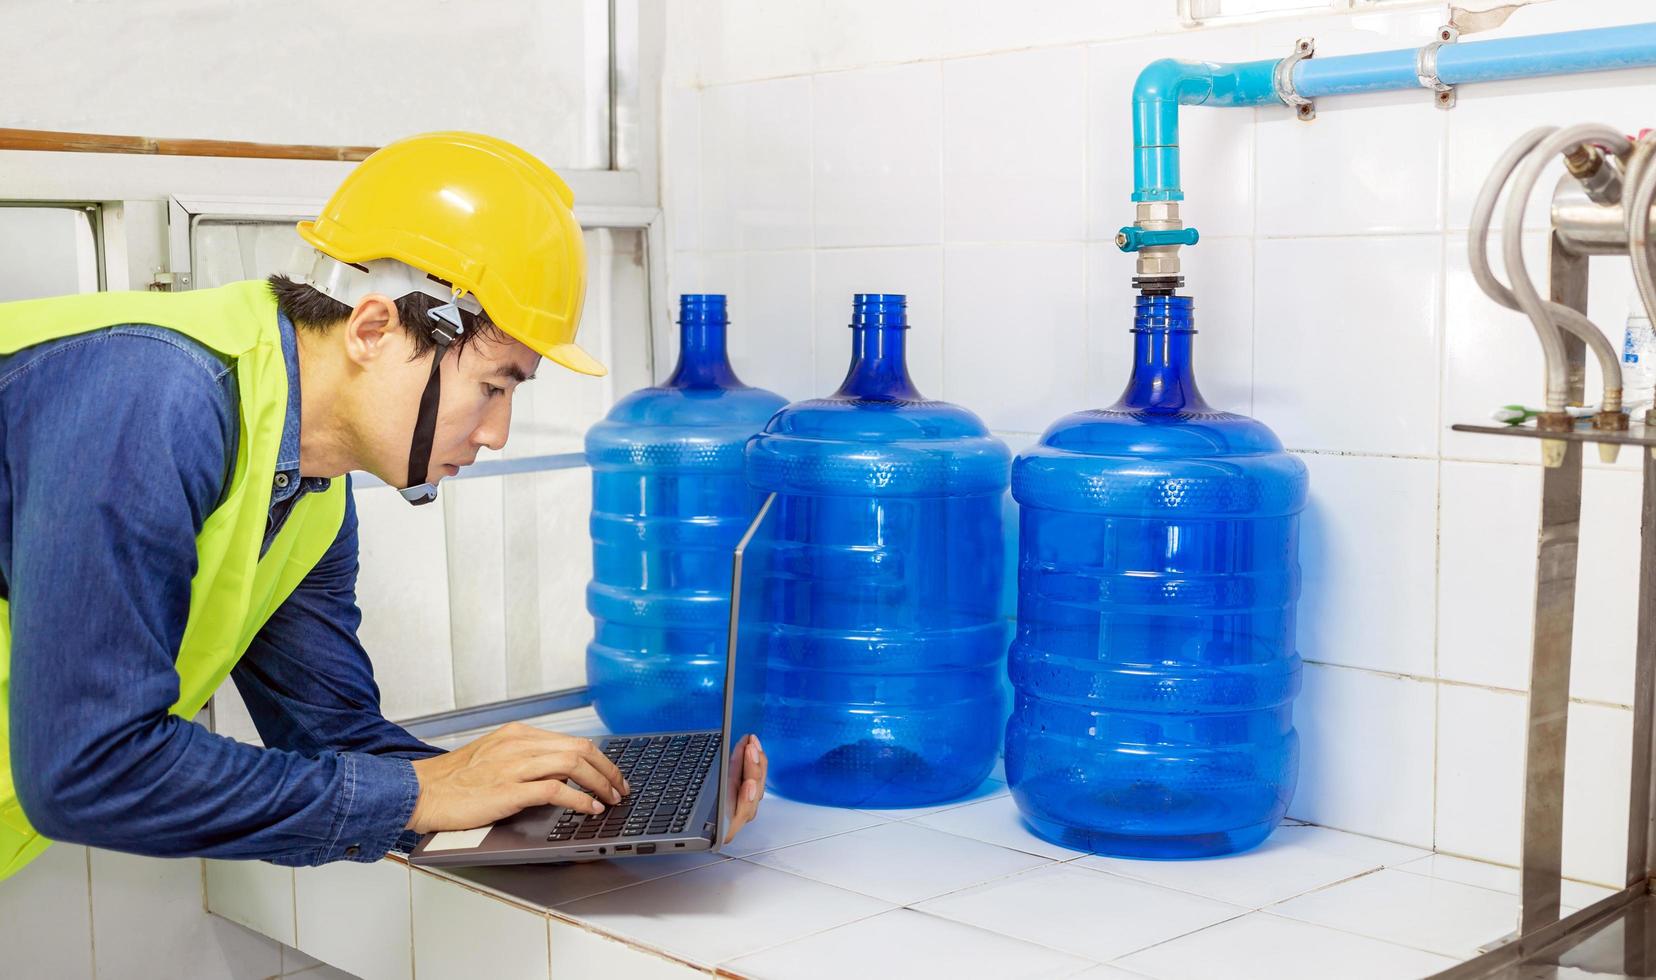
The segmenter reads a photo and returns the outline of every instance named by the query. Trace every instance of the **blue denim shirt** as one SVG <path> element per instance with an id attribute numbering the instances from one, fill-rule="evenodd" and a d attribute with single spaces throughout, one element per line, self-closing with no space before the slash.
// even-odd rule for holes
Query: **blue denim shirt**
<path id="1" fill-rule="evenodd" d="M 217 355 L 179 334 L 153 325 L 126 325 L 43 344 L 0 359 L 0 593 L 10 601 L 10 749 L 17 795 L 34 827 L 50 839 L 151 855 L 259 859 L 296 866 L 346 859 L 370 862 L 415 839 L 404 832 L 419 790 L 409 760 L 439 752 L 384 718 L 369 659 L 356 636 L 357 517 L 350 502 L 338 537 L 319 563 L 262 629 L 231 674 L 267 747 L 239 743 L 167 712 L 180 692 L 174 663 L 187 618 L 197 533 L 226 493 L 239 430 L 235 374 Z M 290 390 L 265 541 L 266 548 L 301 495 L 329 486 L 299 474 L 300 392 L 293 324 L 280 318 Z"/>

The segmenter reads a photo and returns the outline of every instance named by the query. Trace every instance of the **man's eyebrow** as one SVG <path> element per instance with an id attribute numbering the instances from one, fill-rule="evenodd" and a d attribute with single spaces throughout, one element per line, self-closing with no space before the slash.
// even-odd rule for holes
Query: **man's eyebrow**
<path id="1" fill-rule="evenodd" d="M 535 379 L 535 374 L 525 374 L 521 367 L 512 363 L 499 364 L 490 376 L 503 378 L 521 383 Z"/>

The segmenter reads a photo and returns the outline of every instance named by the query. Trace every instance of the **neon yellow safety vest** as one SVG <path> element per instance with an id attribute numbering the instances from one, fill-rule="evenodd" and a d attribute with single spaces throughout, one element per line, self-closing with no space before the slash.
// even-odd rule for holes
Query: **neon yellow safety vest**
<path id="1" fill-rule="evenodd" d="M 153 324 L 181 333 L 233 362 L 239 394 L 240 435 L 228 493 L 197 535 L 198 568 L 192 581 L 189 611 L 176 660 L 181 692 L 170 713 L 187 718 L 195 715 L 229 674 L 258 631 L 322 557 L 337 536 L 345 510 L 344 481 L 335 481 L 328 491 L 302 496 L 264 556 L 260 556 L 289 391 L 274 294 L 259 280 L 190 293 L 105 293 L 0 304 L 0 355 L 8 355 L 37 344 L 121 324 Z M 0 881 L 11 876 L 50 844 L 30 826 L 16 796 L 9 750 L 9 664 L 11 644 L 8 604 L 0 599 Z M 52 711 L 52 705 L 28 705 L 26 711 Z"/>

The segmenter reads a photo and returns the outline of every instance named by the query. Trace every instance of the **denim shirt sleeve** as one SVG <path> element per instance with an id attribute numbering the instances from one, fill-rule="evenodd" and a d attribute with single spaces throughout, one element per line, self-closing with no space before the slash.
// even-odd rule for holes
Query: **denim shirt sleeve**
<path id="1" fill-rule="evenodd" d="M 412 774 L 410 767 L 391 763 L 439 754 L 443 751 L 424 743 L 384 717 L 371 663 L 356 634 L 362 617 L 354 595 L 358 570 L 358 518 L 348 484 L 345 515 L 337 538 L 322 559 L 261 630 L 231 675 L 266 745 L 312 755 L 330 752 L 364 753 L 380 765 L 366 765 L 359 771 L 362 781 L 376 783 L 364 797 L 394 805 Z"/>
<path id="2" fill-rule="evenodd" d="M 188 612 L 196 534 L 222 497 L 237 422 L 233 374 L 206 350 L 169 331 L 139 327 L 100 332 L 34 349 L 0 363 L 0 523 L 0 567 L 11 602 L 10 709 L 11 765 L 20 802 L 33 825 L 48 838 L 149 855 L 263 859 L 300 866 L 345 858 L 372 860 L 400 841 L 418 788 L 408 760 L 373 754 L 374 741 L 292 749 L 245 746 L 168 712 L 180 693 L 175 662 Z"/>

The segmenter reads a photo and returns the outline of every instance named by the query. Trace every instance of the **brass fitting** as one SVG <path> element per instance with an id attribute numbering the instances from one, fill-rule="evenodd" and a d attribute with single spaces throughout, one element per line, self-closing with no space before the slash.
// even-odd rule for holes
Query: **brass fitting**
<path id="1" fill-rule="evenodd" d="M 1565 432 L 1574 430 L 1574 419 L 1568 412 L 1544 412 L 1536 417 L 1537 430 L 1544 432 Z M 1545 467 L 1554 468 L 1561 467 L 1566 457 L 1567 445 L 1566 441 L 1542 439 L 1542 460 Z"/>
<path id="2" fill-rule="evenodd" d="M 1617 411 L 1600 411 L 1593 418 L 1593 428 L 1598 431 L 1627 431 L 1631 425 L 1627 412 Z M 1614 463 L 1619 455 L 1620 445 L 1615 443 L 1599 442 L 1598 446 L 1600 461 L 1606 463 Z"/>

